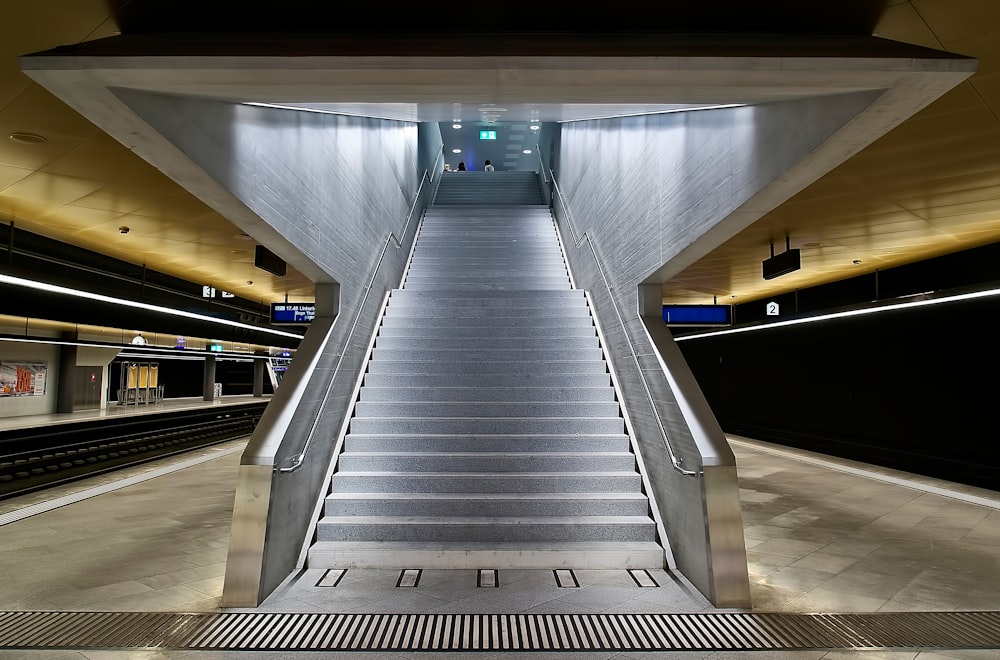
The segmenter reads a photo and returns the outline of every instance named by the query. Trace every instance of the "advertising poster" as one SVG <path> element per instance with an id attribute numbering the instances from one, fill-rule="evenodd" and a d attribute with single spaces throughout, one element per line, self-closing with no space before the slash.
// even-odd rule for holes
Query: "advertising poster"
<path id="1" fill-rule="evenodd" d="M 0 361 L 0 396 L 40 396 L 45 394 L 47 369 L 47 361 Z"/>

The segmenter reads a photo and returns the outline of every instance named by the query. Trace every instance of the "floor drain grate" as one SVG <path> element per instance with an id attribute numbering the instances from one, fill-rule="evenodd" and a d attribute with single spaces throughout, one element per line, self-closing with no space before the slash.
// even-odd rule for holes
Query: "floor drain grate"
<path id="1" fill-rule="evenodd" d="M 477 576 L 477 587 L 484 588 L 499 588 L 498 570 L 494 569 L 479 569 Z"/>
<path id="2" fill-rule="evenodd" d="M 334 587 L 338 586 L 343 577 L 347 573 L 347 569 L 329 569 L 324 574 L 320 580 L 316 584 L 317 587 Z"/>
<path id="3" fill-rule="evenodd" d="M 407 569 L 402 571 L 401 571 L 395 587 L 417 587 L 423 570 L 415 569 Z"/>
<path id="4" fill-rule="evenodd" d="M 558 569 L 560 570 L 553 570 L 555 580 L 558 587 L 563 588 L 577 588 L 580 586 L 573 570 Z"/>
<path id="5" fill-rule="evenodd" d="M 654 588 L 660 586 L 650 574 L 644 569 L 629 569 L 628 572 L 632 579 L 638 587 L 647 588 Z"/>
<path id="6" fill-rule="evenodd" d="M 734 650 L 767 651 L 803 649 L 911 648 L 994 649 L 1000 646 L 1000 612 L 965 612 L 841 614 L 721 613 L 659 614 L 340 614 L 318 613 L 224 613 L 204 614 L 97 612 L 0 612 L 0 648 L 109 648 L 163 648 L 232 651 L 274 650 L 291 651 L 486 651 L 497 650 L 543 651 L 611 651 Z"/>

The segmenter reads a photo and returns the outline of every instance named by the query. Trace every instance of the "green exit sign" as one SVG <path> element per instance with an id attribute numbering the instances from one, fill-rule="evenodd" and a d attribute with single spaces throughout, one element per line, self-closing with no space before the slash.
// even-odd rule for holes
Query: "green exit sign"
<path id="1" fill-rule="evenodd" d="M 481 130 L 479 133 L 479 140 L 497 140 L 497 134 L 496 130 Z"/>

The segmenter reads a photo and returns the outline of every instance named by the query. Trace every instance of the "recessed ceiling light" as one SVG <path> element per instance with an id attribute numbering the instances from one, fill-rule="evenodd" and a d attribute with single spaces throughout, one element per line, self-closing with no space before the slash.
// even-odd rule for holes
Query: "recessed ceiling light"
<path id="1" fill-rule="evenodd" d="M 453 129 L 460 129 L 462 128 L 462 124 L 458 123 L 454 123 L 452 126 Z"/>
<path id="2" fill-rule="evenodd" d="M 457 154 L 461 153 L 462 151 L 461 149 L 455 148 L 456 149 L 452 149 L 452 153 Z"/>
<path id="3" fill-rule="evenodd" d="M 38 134 L 27 132 L 13 132 L 9 137 L 14 141 L 25 144 L 39 144 L 47 142 L 47 138 Z"/>
<path id="4" fill-rule="evenodd" d="M 528 149 L 526 149 L 522 151 L 523 154 L 528 155 L 532 153 L 532 150 Z"/>
<path id="5" fill-rule="evenodd" d="M 536 124 L 533 124 L 529 126 L 529 129 L 533 131 L 537 131 L 540 130 L 540 125 Z"/>

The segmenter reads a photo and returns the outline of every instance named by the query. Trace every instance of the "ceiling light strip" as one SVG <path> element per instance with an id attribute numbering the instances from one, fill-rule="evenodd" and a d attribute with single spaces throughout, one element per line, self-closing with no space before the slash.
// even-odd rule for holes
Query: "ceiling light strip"
<path id="1" fill-rule="evenodd" d="M 675 337 L 675 341 L 681 341 L 771 329 L 821 321 L 859 316 L 863 315 L 960 301 L 1000 295 L 1000 288 L 947 296 L 939 298 L 889 304 L 881 306 L 861 309 L 849 310 L 814 316 L 736 328 Z"/>
<path id="2" fill-rule="evenodd" d="M 100 294 L 82 291 L 56 285 L 19 278 L 0 274 L 0 284 L 8 284 L 53 293 L 81 298 L 181 317 L 260 332 L 273 335 L 297 339 L 301 339 L 302 335 L 209 316 L 145 303 L 114 298 Z"/>
<path id="3" fill-rule="evenodd" d="M 597 116 L 581 119 L 560 120 L 556 123 L 569 123 L 585 121 L 594 121 L 608 119 L 633 117 L 668 114 L 682 113 L 709 110 L 745 107 L 748 104 L 740 104 L 722 104 L 694 107 L 677 108 L 666 110 L 629 113 L 620 113 L 603 116 Z"/>

